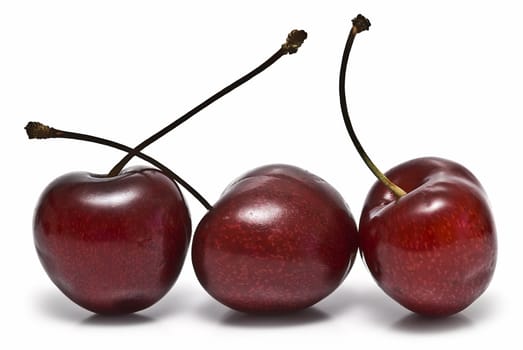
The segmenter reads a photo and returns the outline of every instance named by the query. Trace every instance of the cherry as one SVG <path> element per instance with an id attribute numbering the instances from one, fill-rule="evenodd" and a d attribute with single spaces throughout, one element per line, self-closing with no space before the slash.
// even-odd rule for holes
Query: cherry
<path id="1" fill-rule="evenodd" d="M 82 307 L 100 314 L 120 314 L 136 312 L 152 305 L 168 292 L 176 280 L 183 265 L 191 236 L 191 219 L 184 199 L 177 185 L 165 173 L 175 178 L 180 178 L 160 163 L 145 155 L 139 155 L 148 159 L 162 171 L 152 168 L 138 167 L 126 170 L 116 176 L 97 175 L 85 172 L 70 173 L 59 177 L 47 186 L 37 204 L 34 216 L 34 240 L 39 259 L 50 278 L 65 295 Z M 110 141 L 86 135 L 54 129 L 39 123 L 31 122 L 26 127 L 29 138 L 71 138 L 112 145 Z M 133 150 L 115 143 L 119 149 Z"/>
<path id="2" fill-rule="evenodd" d="M 112 141 L 89 135 L 55 129 L 37 122 L 28 123 L 26 130 L 30 138 L 69 138 L 99 143 L 118 148 L 129 153 L 107 175 L 103 175 L 80 172 L 63 175 L 49 184 L 40 197 L 34 214 L 34 239 L 37 252 L 44 268 L 51 279 L 65 295 L 82 307 L 100 314 L 119 314 L 136 312 L 152 305 L 168 292 L 176 280 L 183 265 L 191 234 L 191 222 L 188 209 L 179 188 L 173 180 L 178 181 L 208 209 L 213 208 L 200 194 L 173 172 L 152 158 L 139 152 L 145 147 L 184 122 L 204 108 L 264 70 L 284 55 L 295 53 L 306 37 L 305 31 L 293 31 L 279 50 L 259 67 L 217 93 L 133 149 Z M 134 156 L 141 156 L 159 169 L 141 167 L 124 170 L 124 166 Z"/>
<path id="3" fill-rule="evenodd" d="M 34 217 L 34 241 L 41 263 L 51 279 L 65 295 L 82 307 L 100 314 L 118 314 L 135 312 L 150 306 L 167 293 L 179 275 L 188 246 L 191 230 L 191 221 L 184 199 L 175 183 L 157 169 L 140 168 L 126 170 L 117 176 L 109 177 L 82 172 L 66 174 L 50 183 L 40 197 Z"/>
<path id="4" fill-rule="evenodd" d="M 270 165 L 250 171 L 229 185 L 220 199 L 201 221 L 195 231 L 192 249 L 192 259 L 195 272 L 204 289 L 218 301 L 236 310 L 253 313 L 286 312 L 302 309 L 314 304 L 328 295 L 341 284 L 353 264 L 357 249 L 357 234 L 355 222 L 346 204 L 334 188 L 320 178 L 299 168 L 287 165 Z"/>
<path id="5" fill-rule="evenodd" d="M 411 311 L 428 316 L 448 316 L 463 310 L 476 300 L 486 289 L 494 273 L 497 253 L 496 232 L 493 218 L 484 189 L 474 175 L 461 165 L 445 159 L 428 157 L 410 160 L 395 167 L 385 174 L 381 173 L 364 151 L 354 132 L 348 113 L 345 92 L 345 77 L 349 55 L 354 39 L 358 33 L 369 28 L 370 22 L 360 14 L 354 21 L 343 55 L 339 83 L 341 109 L 348 132 L 358 152 L 366 164 L 379 180 L 371 188 L 364 203 L 359 226 L 359 245 L 362 257 L 377 284 L 392 298 Z"/>

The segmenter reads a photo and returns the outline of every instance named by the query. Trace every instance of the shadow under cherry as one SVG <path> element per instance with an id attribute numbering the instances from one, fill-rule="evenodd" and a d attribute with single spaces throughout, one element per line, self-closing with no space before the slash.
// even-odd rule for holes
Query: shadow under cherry
<path id="1" fill-rule="evenodd" d="M 474 325 L 471 319 L 462 314 L 458 314 L 451 316 L 438 318 L 428 317 L 416 314 L 409 314 L 392 324 L 392 329 L 405 332 L 414 333 L 446 333 L 460 330 Z"/>
<path id="2" fill-rule="evenodd" d="M 220 322 L 225 325 L 239 327 L 256 327 L 260 328 L 269 327 L 284 327 L 301 326 L 309 324 L 313 324 L 328 320 L 330 318 L 328 314 L 318 309 L 313 307 L 287 314 L 248 314 L 230 310 L 221 318 Z"/>
<path id="3" fill-rule="evenodd" d="M 135 313 L 126 315 L 110 316 L 95 314 L 82 308 L 61 294 L 49 291 L 45 293 L 41 293 L 36 302 L 38 308 L 45 314 L 55 319 L 66 322 L 78 323 L 82 325 L 126 326 L 131 325 L 135 325 L 149 323 L 155 320 L 153 317 Z"/>
<path id="4" fill-rule="evenodd" d="M 417 333 L 438 333 L 443 332 L 447 333 L 472 327 L 476 324 L 483 322 L 495 315 L 495 309 L 492 297 L 488 295 L 484 295 L 466 309 L 459 313 L 448 317 L 438 317 L 436 318 L 423 316 L 411 313 L 403 317 L 392 324 L 392 329 L 406 332 Z"/>
<path id="5" fill-rule="evenodd" d="M 152 318 L 144 315 L 133 313 L 134 314 L 119 315 L 115 316 L 109 315 L 104 315 L 94 314 L 88 317 L 81 321 L 81 324 L 85 325 L 94 326 L 128 326 L 139 325 L 153 322 L 155 320 Z"/>
<path id="6" fill-rule="evenodd" d="M 196 311 L 202 317 L 212 322 L 218 323 L 226 326 L 252 328 L 268 328 L 301 326 L 309 324 L 313 324 L 329 320 L 330 315 L 318 308 L 313 307 L 288 313 L 253 314 L 245 313 L 230 309 L 214 300 L 207 300 L 199 306 Z"/>

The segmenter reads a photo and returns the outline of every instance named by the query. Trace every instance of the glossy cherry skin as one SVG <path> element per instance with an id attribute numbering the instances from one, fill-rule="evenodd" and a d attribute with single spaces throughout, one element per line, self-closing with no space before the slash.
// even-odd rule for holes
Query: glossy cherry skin
<path id="1" fill-rule="evenodd" d="M 485 291 L 494 273 L 497 254 L 496 230 L 485 192 L 473 174 L 459 164 L 439 158 L 419 158 L 404 163 L 390 170 L 386 175 L 408 193 L 398 200 L 381 182 L 374 185 L 367 196 L 361 216 L 359 230 L 360 250 L 365 263 L 380 287 L 400 304 L 414 312 L 430 316 L 448 316 L 465 309 Z"/>
<path id="2" fill-rule="evenodd" d="M 310 173 L 296 167 L 285 165 L 270 165 L 250 171 L 229 185 L 218 202 L 204 217 L 196 229 L 192 249 L 192 261 L 197 276 L 204 289 L 218 301 L 236 310 L 252 313 L 279 313 L 303 309 L 316 303 L 332 292 L 344 280 L 354 261 L 357 249 L 357 235 L 355 222 L 342 197 L 325 181 Z"/>
<path id="3" fill-rule="evenodd" d="M 83 172 L 66 174 L 53 181 L 44 191 L 37 205 L 34 218 L 34 239 L 37 252 L 43 266 L 50 278 L 63 293 L 77 304 L 96 313 L 105 314 L 122 314 L 135 312 L 150 306 L 160 299 L 172 287 L 182 267 L 190 239 L 191 225 L 189 213 L 183 197 L 177 185 L 160 171 L 146 168 L 134 168 L 114 177 L 106 177 Z"/>

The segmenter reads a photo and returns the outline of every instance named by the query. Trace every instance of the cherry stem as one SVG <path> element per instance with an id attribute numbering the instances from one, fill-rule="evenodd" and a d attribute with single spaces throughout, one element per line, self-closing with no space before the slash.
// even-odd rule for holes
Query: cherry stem
<path id="1" fill-rule="evenodd" d="M 371 24 L 369 20 L 360 14 L 352 20 L 353 25 L 349 34 L 343 54 L 339 78 L 339 93 L 341 109 L 346 128 L 353 143 L 357 151 L 365 163 L 375 176 L 399 198 L 406 195 L 406 191 L 394 183 L 384 174 L 379 170 L 366 153 L 358 139 L 353 128 L 348 111 L 345 88 L 347 65 L 350 52 L 355 38 L 357 34 L 363 31 L 368 30 Z"/>
<path id="2" fill-rule="evenodd" d="M 279 50 L 263 63 L 252 71 L 221 90 L 216 93 L 173 122 L 145 140 L 133 149 L 115 165 L 109 173 L 109 176 L 114 176 L 120 173 L 126 164 L 143 149 L 180 125 L 205 108 L 230 92 L 248 81 L 266 69 L 283 56 L 287 54 L 294 54 L 302 44 L 307 37 L 307 33 L 302 30 L 293 30 L 288 35 L 286 41 Z"/>
<path id="3" fill-rule="evenodd" d="M 37 139 L 60 138 L 72 139 L 91 142 L 108 146 L 127 152 L 131 152 L 133 149 L 122 144 L 106 139 L 90 135 L 56 129 L 38 122 L 29 122 L 25 128 L 29 139 Z M 163 164 L 151 157 L 145 154 L 139 152 L 135 155 L 155 166 L 176 182 L 185 188 L 189 192 L 208 210 L 212 209 L 212 207 L 204 197 L 183 179 Z"/>

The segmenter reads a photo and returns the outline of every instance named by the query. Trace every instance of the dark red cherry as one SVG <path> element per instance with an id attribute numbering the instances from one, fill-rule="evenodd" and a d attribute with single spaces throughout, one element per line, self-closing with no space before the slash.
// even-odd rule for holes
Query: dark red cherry
<path id="1" fill-rule="evenodd" d="M 403 163 L 385 174 L 390 180 L 405 190 L 407 194 L 397 199 L 391 191 L 379 181 L 372 187 L 365 202 L 360 221 L 360 246 L 362 257 L 379 286 L 391 297 L 407 308 L 417 313 L 434 316 L 452 315 L 466 308 L 485 291 L 494 273 L 497 253 L 496 232 L 492 215 L 485 192 L 476 178 L 469 171 L 459 164 L 439 158 L 420 158 Z"/>
<path id="2" fill-rule="evenodd" d="M 100 176 L 84 172 L 71 173 L 58 178 L 45 189 L 37 205 L 34 218 L 34 237 L 36 249 L 44 268 L 51 279 L 64 294 L 80 306 L 100 314 L 116 314 L 131 313 L 151 306 L 169 291 L 177 278 L 182 267 L 190 239 L 191 227 L 190 216 L 183 197 L 176 184 L 159 170 L 143 168 L 134 168 L 114 177 Z"/>
<path id="3" fill-rule="evenodd" d="M 220 199 L 201 221 L 195 233 L 192 249 L 193 266 L 200 282 L 207 292 L 220 302 L 236 310 L 255 313 L 286 312 L 302 309 L 312 305 L 329 295 L 343 281 L 353 264 L 357 248 L 357 237 L 356 226 L 348 207 L 335 189 L 319 177 L 296 167 L 285 165 L 270 165 L 250 171 L 232 183 L 225 191 Z"/>

